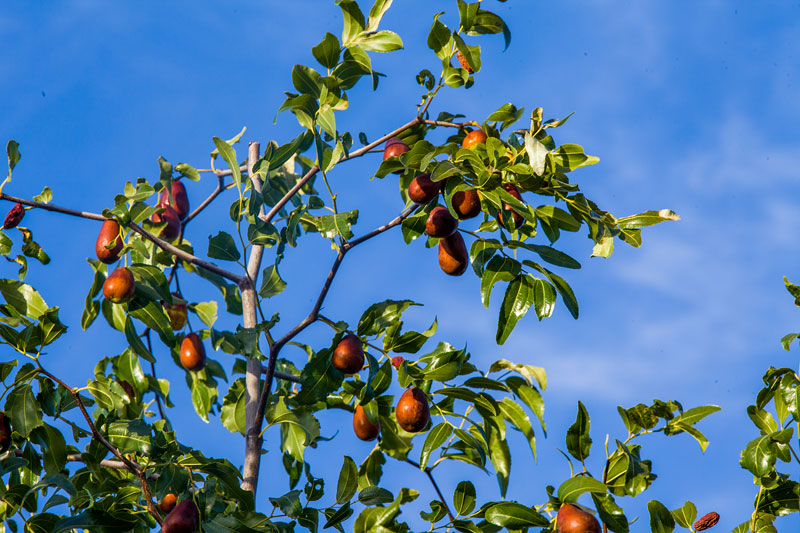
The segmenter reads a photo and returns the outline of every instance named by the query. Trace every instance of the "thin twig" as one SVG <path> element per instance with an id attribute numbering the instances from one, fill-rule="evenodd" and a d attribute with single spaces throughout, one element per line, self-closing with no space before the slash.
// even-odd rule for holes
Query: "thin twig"
<path id="1" fill-rule="evenodd" d="M 458 123 L 449 122 L 443 121 L 423 119 L 421 122 L 427 125 L 440 126 L 447 127 L 451 127 L 460 129 L 474 124 L 474 121 L 469 121 Z"/>
<path id="2" fill-rule="evenodd" d="M 216 187 L 208 197 L 193 211 L 189 214 L 183 222 L 183 227 L 187 224 L 201 212 L 220 194 L 226 189 L 223 177 L 218 175 L 218 182 Z"/>
<path id="3" fill-rule="evenodd" d="M 147 503 L 148 512 L 155 518 L 159 525 L 163 525 L 163 520 L 153 501 L 144 471 L 141 466 L 127 458 L 109 442 L 105 438 L 97 429 L 92 419 L 88 413 L 78 392 L 74 389 L 70 387 L 64 382 L 44 369 L 43 367 L 39 366 L 39 372 L 40 372 L 69 391 L 75 400 L 84 418 L 89 426 L 93 439 L 99 442 L 110 452 L 122 462 L 126 468 L 138 477 Z"/>
<path id="4" fill-rule="evenodd" d="M 436 492 L 440 501 L 444 507 L 451 520 L 450 522 L 455 521 L 455 517 L 450 510 L 448 505 L 434 478 L 432 473 L 432 469 L 426 467 L 424 471 L 428 477 Z M 419 469 L 420 469 L 420 465 L 414 461 L 406 458 L 405 462 Z"/>

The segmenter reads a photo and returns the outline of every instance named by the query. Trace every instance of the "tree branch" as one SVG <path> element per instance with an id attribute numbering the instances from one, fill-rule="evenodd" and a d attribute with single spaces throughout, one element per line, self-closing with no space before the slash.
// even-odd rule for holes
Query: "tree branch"
<path id="1" fill-rule="evenodd" d="M 224 181 L 223 177 L 218 175 L 218 181 L 217 186 L 207 198 L 193 211 L 189 214 L 183 222 L 183 227 L 187 224 L 194 218 L 198 215 L 220 194 L 228 188 L 224 185 Z"/>
<path id="2" fill-rule="evenodd" d="M 153 502 L 143 467 L 128 459 L 121 453 L 109 442 L 105 438 L 97 429 L 86 409 L 78 393 L 64 382 L 52 374 L 39 365 L 39 372 L 40 372 L 69 391 L 75 400 L 84 418 L 89 426 L 93 439 L 99 442 L 126 467 L 125 468 L 135 474 L 139 479 L 147 504 L 148 511 L 156 520 L 159 525 L 163 525 L 163 520 L 154 503 Z"/>
<path id="3" fill-rule="evenodd" d="M 238 284 L 242 278 L 235 274 L 186 252 L 163 240 L 146 231 L 135 223 L 132 222 L 128 224 L 129 228 L 162 249 L 184 261 L 195 265 L 225 278 Z M 89 212 L 73 210 L 55 205 L 32 201 L 11 196 L 4 193 L 0 193 L 0 200 L 4 200 L 45 210 L 93 220 L 104 221 L 108 219 L 103 215 Z"/>

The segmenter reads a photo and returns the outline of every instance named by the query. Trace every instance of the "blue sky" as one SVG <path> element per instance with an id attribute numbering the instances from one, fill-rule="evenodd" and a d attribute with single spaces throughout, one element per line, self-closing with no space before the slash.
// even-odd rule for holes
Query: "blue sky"
<path id="1" fill-rule="evenodd" d="M 339 272 L 324 313 L 354 323 L 367 305 L 388 298 L 411 298 L 426 305 L 409 313 L 408 323 L 422 329 L 438 316 L 438 339 L 468 345 L 474 358 L 486 364 L 501 357 L 546 367 L 550 384 L 544 395 L 549 438 L 539 438 L 539 462 L 534 464 L 521 439 L 513 440 L 514 465 L 509 496 L 529 504 L 543 502 L 545 484 L 557 485 L 570 474 L 558 451 L 581 398 L 591 413 L 597 471 L 605 434 L 621 435 L 616 406 L 676 398 L 686 407 L 712 403 L 724 408 L 700 426 L 712 442 L 704 455 L 687 435 L 642 442 L 659 478 L 643 497 L 623 502 L 629 517 L 640 516 L 632 531 L 646 531 L 646 501 L 656 498 L 674 509 L 690 498 L 701 512 L 715 510 L 723 516 L 718 528 L 729 530 L 746 519 L 755 493 L 750 475 L 738 466 L 739 452 L 757 433 L 745 414 L 769 365 L 797 368 L 798 351 L 784 352 L 777 339 L 800 328 L 800 314 L 783 288 L 782 275 L 800 282 L 796 237 L 800 232 L 800 193 L 795 162 L 799 153 L 800 7 L 796 3 L 708 2 L 563 1 L 558 3 L 485 1 L 509 21 L 513 43 L 504 53 L 501 37 L 482 37 L 483 67 L 471 89 L 446 91 L 431 110 L 459 112 L 479 121 L 507 101 L 530 110 L 541 105 L 548 119 L 576 112 L 555 140 L 580 144 L 602 161 L 573 175 L 587 195 L 620 217 L 647 209 L 673 208 L 683 220 L 646 230 L 641 250 L 618 246 L 611 259 L 590 259 L 591 246 L 583 235 L 568 235 L 559 245 L 583 263 L 583 270 L 564 273 L 581 302 L 581 318 L 575 322 L 560 304 L 554 317 L 539 324 L 532 315 L 523 320 L 503 347 L 493 344 L 499 298 L 483 310 L 475 276 L 449 279 L 438 271 L 434 252 L 417 243 L 407 248 L 396 231 L 355 250 Z M 2 58 L 0 134 L 20 141 L 23 158 L 5 192 L 29 198 L 50 184 L 56 204 L 100 212 L 128 179 L 157 177 L 157 156 L 205 168 L 214 135 L 228 139 L 247 125 L 244 140 L 290 140 L 299 130 L 289 113 L 274 118 L 295 63 L 315 64 L 310 49 L 326 31 L 341 32 L 338 8 L 325 1 L 196 3 L 107 3 L 89 0 L 64 4 L 5 2 L 0 27 L 5 53 Z M 75 385 L 86 382 L 97 359 L 120 352 L 124 339 L 100 321 L 84 334 L 78 321 L 92 276 L 88 264 L 98 227 L 88 221 L 29 211 L 26 221 L 54 261 L 46 267 L 33 265 L 28 279 L 52 305 L 60 305 L 71 332 L 55 346 L 46 365 Z M 436 60 L 424 43 L 433 15 L 442 9 L 453 22 L 455 2 L 396 1 L 381 26 L 402 34 L 405 51 L 372 57 L 374 68 L 387 74 L 375 94 L 362 84 L 350 93 L 351 108 L 337 117 L 339 127 L 376 137 L 412 118 L 419 93 L 413 77 L 422 68 L 436 68 Z M 331 173 L 342 209 L 361 208 L 359 230 L 364 232 L 388 220 L 402 207 L 394 180 L 368 180 L 379 163 L 374 156 L 343 165 Z M 328 243 L 313 234 L 281 264 L 288 289 L 266 306 L 281 312 L 283 332 L 307 313 L 333 258 Z M 158 373 L 172 379 L 176 412 L 170 416 L 185 441 L 240 462 L 239 441 L 213 420 L 209 428 L 193 414 L 181 372 L 165 358 Z M 315 472 L 334 487 L 340 460 L 324 462 L 345 448 L 359 463 L 372 447 L 348 439 L 348 417 L 325 418 L 323 434 L 346 430 L 309 454 Z M 227 217 L 227 199 L 190 227 L 189 238 L 199 250 Z M 477 483 L 479 498 L 498 498 L 495 479 L 457 467 L 441 470 L 445 493 L 467 474 Z M 262 497 L 286 491 L 278 454 L 270 451 L 263 466 Z M 424 490 L 420 502 L 432 499 L 424 477 L 406 468 L 394 471 L 403 484 Z M 327 327 L 311 327 L 302 340 L 320 346 L 328 342 Z M 195 206 L 215 185 L 206 179 L 188 190 Z M 183 289 L 208 300 L 209 286 L 199 280 Z M 799 527 L 795 516 L 778 522 L 781 531 Z M 267 435 L 266 447 L 276 450 L 278 432 Z M 2 276 L 15 276 L 9 264 Z"/>

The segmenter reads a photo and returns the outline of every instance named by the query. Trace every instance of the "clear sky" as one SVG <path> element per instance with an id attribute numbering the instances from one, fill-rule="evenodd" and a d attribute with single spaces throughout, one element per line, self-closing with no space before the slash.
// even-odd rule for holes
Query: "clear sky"
<path id="1" fill-rule="evenodd" d="M 468 346 L 475 359 L 486 365 L 501 357 L 545 367 L 550 381 L 545 397 L 548 439 L 538 432 L 539 460 L 534 463 L 520 435 L 511 435 L 514 459 L 509 497 L 532 505 L 546 500 L 545 484 L 559 485 L 570 473 L 558 450 L 581 398 L 592 416 L 593 472 L 599 475 L 604 437 L 623 435 L 615 407 L 675 398 L 686 407 L 715 403 L 724 409 L 699 425 L 712 442 L 704 455 L 688 435 L 643 440 L 643 456 L 652 459 L 659 478 L 648 492 L 635 500 L 620 499 L 629 517 L 641 516 L 631 531 L 647 531 L 646 501 L 657 499 L 674 509 L 690 498 L 702 513 L 714 510 L 722 515 L 718 529 L 730 530 L 749 516 L 755 493 L 750 474 L 738 466 L 739 453 L 758 433 L 745 414 L 769 365 L 797 368 L 800 347 L 786 353 L 777 342 L 786 333 L 800 331 L 800 313 L 783 287 L 782 275 L 800 283 L 800 187 L 796 162 L 800 149 L 800 7 L 797 2 L 687 1 L 659 2 L 626 1 L 486 2 L 509 22 L 513 41 L 505 53 L 501 36 L 481 38 L 484 65 L 471 90 L 447 90 L 431 110 L 458 112 L 481 122 L 504 102 L 543 110 L 547 119 L 575 113 L 555 141 L 580 144 L 601 163 L 572 174 L 589 197 L 620 217 L 647 209 L 673 208 L 683 219 L 647 230 L 640 250 L 618 246 L 611 259 L 590 259 L 591 245 L 584 235 L 568 235 L 560 246 L 584 263 L 581 271 L 564 273 L 580 300 L 581 318 L 575 322 L 559 303 L 553 318 L 539 323 L 531 312 L 502 348 L 493 344 L 499 297 L 488 310 L 481 307 L 477 277 L 448 278 L 439 271 L 434 253 L 418 242 L 406 248 L 398 231 L 381 236 L 348 256 L 330 294 L 324 313 L 354 323 L 369 304 L 389 298 L 410 298 L 426 305 L 409 313 L 409 324 L 422 329 L 438 316 L 438 339 Z M 0 137 L 20 141 L 22 160 L 5 192 L 29 198 L 50 184 L 58 205 L 98 212 L 110 206 L 126 180 L 158 177 L 157 157 L 205 168 L 214 136 L 229 138 L 247 126 L 239 156 L 249 140 L 286 142 L 300 132 L 292 114 L 275 115 L 295 63 L 315 64 L 310 49 L 326 32 L 341 33 L 339 9 L 328 1 L 120 2 L 85 0 L 68 3 L 4 1 L 1 18 Z M 97 223 L 30 211 L 25 221 L 53 260 L 49 266 L 32 265 L 28 279 L 51 305 L 59 305 L 71 331 L 55 345 L 45 364 L 73 385 L 84 384 L 98 359 L 121 352 L 124 340 L 100 319 L 86 334 L 80 331 L 80 313 L 93 275 L 84 258 L 92 257 Z M 339 128 L 365 132 L 372 139 L 412 119 L 419 94 L 413 75 L 438 63 L 424 42 L 434 14 L 444 9 L 451 23 L 458 14 L 454 2 L 397 1 L 382 24 L 403 36 L 405 51 L 373 57 L 373 68 L 387 74 L 374 94 L 364 83 L 350 93 L 351 109 L 337 116 Z M 281 265 L 288 289 L 265 306 L 280 313 L 284 332 L 307 313 L 333 258 L 328 242 L 312 234 Z M 331 175 L 342 209 L 361 208 L 361 233 L 391 219 L 402 206 L 393 179 L 369 181 L 379 162 L 376 155 L 340 166 Z M 209 427 L 194 415 L 181 371 L 161 352 L 160 376 L 172 379 L 175 410 L 170 416 L 183 440 L 240 465 L 243 443 L 214 420 Z M 314 472 L 334 488 L 343 449 L 360 463 L 372 447 L 350 438 L 348 416 L 324 415 L 323 434 L 337 438 L 308 453 Z M 267 433 L 260 501 L 286 491 L 276 432 Z M 500 498 L 494 478 L 455 464 L 442 472 L 445 493 L 468 474 L 482 499 Z M 229 222 L 225 199 L 190 226 L 188 238 L 203 252 L 207 236 Z M 403 465 L 392 471 L 397 482 L 423 491 L 421 503 L 433 498 L 423 476 Z M 184 294 L 197 301 L 219 294 L 203 281 L 186 284 Z M 311 327 L 301 340 L 320 346 L 328 344 L 328 328 Z M 195 206 L 216 184 L 207 179 L 188 188 Z M 779 520 L 779 531 L 800 530 L 797 516 Z M 16 267 L 6 264 L 1 276 L 14 278 Z M 228 369 L 231 358 L 215 354 Z"/>

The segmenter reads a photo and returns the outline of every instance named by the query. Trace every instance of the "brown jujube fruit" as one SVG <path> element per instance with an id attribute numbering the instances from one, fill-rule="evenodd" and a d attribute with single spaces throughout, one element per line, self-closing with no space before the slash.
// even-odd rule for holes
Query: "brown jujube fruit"
<path id="1" fill-rule="evenodd" d="M 718 523 L 720 516 L 717 512 L 711 512 L 706 514 L 698 520 L 694 522 L 693 527 L 698 532 L 703 531 L 709 529 Z"/>
<path id="2" fill-rule="evenodd" d="M 460 276 L 465 272 L 469 264 L 469 255 L 464 240 L 460 233 L 457 232 L 452 235 L 439 241 L 438 258 L 439 264 L 443 272 L 452 276 Z"/>
<path id="3" fill-rule="evenodd" d="M 436 238 L 443 238 L 451 235 L 458 229 L 458 220 L 451 215 L 447 208 L 439 206 L 431 211 L 426 222 L 425 232 L 428 236 Z"/>
<path id="4" fill-rule="evenodd" d="M 135 281 L 131 272 L 126 267 L 119 267 L 112 272 L 105 281 L 103 285 L 103 291 L 104 297 L 113 303 L 123 303 L 128 301 L 133 298 L 135 291 Z"/>
<path id="5" fill-rule="evenodd" d="M 162 528 L 162 533 L 193 533 L 197 527 L 198 518 L 198 510 L 192 499 L 180 501 L 165 518 Z"/>
<path id="6" fill-rule="evenodd" d="M 158 505 L 159 509 L 164 513 L 169 513 L 175 508 L 177 501 L 176 495 L 172 493 L 167 493 Z"/>
<path id="7" fill-rule="evenodd" d="M 482 129 L 478 129 L 470 132 L 466 135 L 462 142 L 462 148 L 469 149 L 474 149 L 477 145 L 485 143 L 485 142 L 488 137 L 486 133 Z"/>
<path id="8" fill-rule="evenodd" d="M 473 74 L 475 72 L 472 68 L 467 61 L 465 56 L 459 51 L 456 52 L 456 57 L 461 67 L 467 70 L 469 74 Z"/>
<path id="9" fill-rule="evenodd" d="M 172 330 L 177 331 L 182 330 L 186 324 L 188 315 L 187 312 L 187 308 L 186 304 L 177 303 L 173 304 L 164 304 L 165 309 L 169 318 Z M 172 296 L 179 299 L 182 299 L 181 295 L 173 291 Z"/>
<path id="10" fill-rule="evenodd" d="M 102 225 L 96 241 L 95 251 L 98 259 L 105 264 L 111 264 L 115 262 L 119 259 L 119 254 L 123 247 L 123 242 L 120 236 L 120 227 L 116 220 L 105 220 Z M 113 248 L 105 248 L 113 243 Z"/>
<path id="11" fill-rule="evenodd" d="M 457 214 L 459 219 L 464 220 L 473 218 L 479 215 L 481 211 L 480 198 L 478 193 L 474 188 L 462 191 L 458 191 L 452 195 L 452 205 L 453 209 Z"/>
<path id="12" fill-rule="evenodd" d="M 417 387 L 413 387 L 408 389 L 403 393 L 398 401 L 395 411 L 396 420 L 401 428 L 408 432 L 416 433 L 422 431 L 427 425 L 430 419 L 429 409 L 427 397 L 423 391 Z"/>
<path id="13" fill-rule="evenodd" d="M 354 334 L 350 333 L 341 339 L 335 348 L 331 359 L 331 363 L 336 369 L 345 374 L 352 374 L 360 371 L 364 364 L 365 359 L 361 340 Z"/>
<path id="14" fill-rule="evenodd" d="M 597 519 L 591 514 L 572 504 L 564 504 L 559 510 L 557 514 L 557 533 L 601 533 L 601 527 Z"/>
<path id="15" fill-rule="evenodd" d="M 442 182 L 435 182 L 430 179 L 430 174 L 423 174 L 414 178 L 409 185 L 408 190 L 409 198 L 417 204 L 427 204 L 437 197 L 441 189 Z"/>
<path id="16" fill-rule="evenodd" d="M 385 144 L 384 152 L 383 157 L 383 161 L 391 157 L 396 157 L 406 152 L 410 149 L 407 144 L 398 138 L 394 137 L 387 140 Z"/>
<path id="17" fill-rule="evenodd" d="M 514 224 L 514 229 L 517 229 L 523 225 L 525 220 L 523 216 L 512 209 L 510 205 L 503 203 L 503 209 L 511 212 L 512 217 Z M 518 200 L 522 201 L 522 198 L 517 187 L 511 184 L 504 184 L 503 187 L 507 192 Z M 501 226 L 505 227 L 502 215 L 499 211 L 497 215 L 497 219 Z"/>
<path id="18" fill-rule="evenodd" d="M 166 189 L 162 190 L 159 196 L 158 206 L 160 207 L 171 206 L 176 212 L 180 220 L 182 221 L 188 216 L 190 208 L 185 186 L 181 181 L 173 181 L 171 189 L 173 202 L 171 202 Z"/>
<path id="19" fill-rule="evenodd" d="M 2 229 L 11 229 L 17 226 L 22 220 L 24 218 L 25 210 L 23 205 L 17 202 L 10 210 L 5 219 L 3 224 Z"/>
<path id="20" fill-rule="evenodd" d="M 158 224 L 164 222 L 168 223 L 160 232 L 159 237 L 168 241 L 172 241 L 176 239 L 180 233 L 181 225 L 181 221 L 176 211 L 171 206 L 167 205 L 168 206 L 157 206 L 164 208 L 164 211 L 160 213 L 154 213 L 151 218 L 152 222 Z"/>
<path id="21" fill-rule="evenodd" d="M 370 441 L 374 440 L 378 437 L 380 430 L 380 423 L 378 422 L 373 424 L 369 419 L 365 411 L 361 405 L 358 405 L 355 410 L 353 418 L 353 427 L 356 437 L 363 441 Z"/>
<path id="22" fill-rule="evenodd" d="M 186 370 L 193 371 L 198 371 L 205 367 L 206 356 L 204 347 L 199 337 L 196 333 L 192 332 L 184 337 L 180 349 L 180 359 L 181 363 Z"/>
<path id="23" fill-rule="evenodd" d="M 12 443 L 12 437 L 11 439 L 12 431 L 9 418 L 4 412 L 0 411 L 0 453 L 6 452 L 10 447 Z"/>

